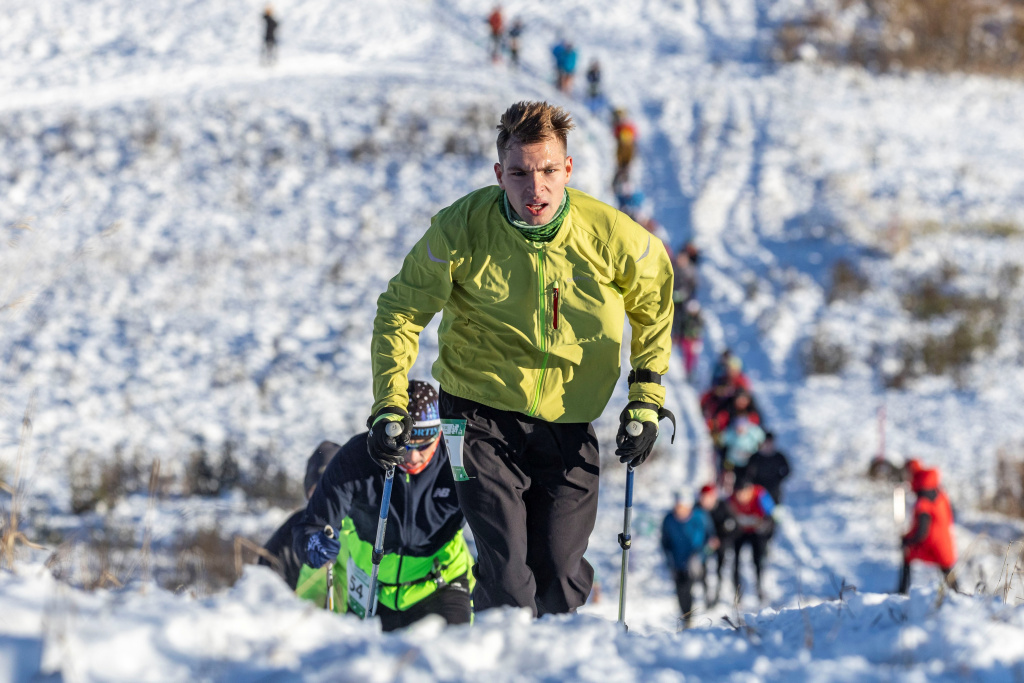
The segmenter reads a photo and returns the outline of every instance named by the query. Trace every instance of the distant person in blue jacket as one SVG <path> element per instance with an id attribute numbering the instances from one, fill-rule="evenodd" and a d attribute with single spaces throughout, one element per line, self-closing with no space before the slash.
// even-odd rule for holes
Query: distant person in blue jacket
<path id="1" fill-rule="evenodd" d="M 563 39 L 553 48 L 552 53 L 555 59 L 556 67 L 556 79 L 559 90 L 565 93 L 571 93 L 573 79 L 576 66 L 577 57 L 577 53 L 571 42 Z"/>
<path id="2" fill-rule="evenodd" d="M 706 511 L 700 506 L 694 507 L 692 495 L 681 493 L 677 495 L 674 508 L 665 518 L 663 523 L 661 544 L 666 556 L 667 563 L 675 584 L 684 627 L 689 628 L 692 623 L 693 607 L 692 589 L 694 582 L 702 577 L 704 556 L 718 547 L 718 540 L 715 535 L 714 526 Z"/>

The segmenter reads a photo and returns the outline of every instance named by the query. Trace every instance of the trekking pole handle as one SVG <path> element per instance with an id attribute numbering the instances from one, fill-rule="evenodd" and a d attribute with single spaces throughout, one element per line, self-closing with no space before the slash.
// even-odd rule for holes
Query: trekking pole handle
<path id="1" fill-rule="evenodd" d="M 385 428 L 385 433 L 388 435 L 386 436 L 395 437 L 402 433 L 403 427 L 400 422 L 389 422 Z"/>
<path id="2" fill-rule="evenodd" d="M 642 423 L 635 420 L 633 420 L 626 424 L 626 430 L 629 435 L 634 437 L 638 436 L 642 433 L 643 429 Z"/>

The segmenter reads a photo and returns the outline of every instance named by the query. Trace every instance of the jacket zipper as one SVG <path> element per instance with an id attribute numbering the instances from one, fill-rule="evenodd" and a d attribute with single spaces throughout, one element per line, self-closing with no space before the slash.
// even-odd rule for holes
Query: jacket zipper
<path id="1" fill-rule="evenodd" d="M 553 328 L 557 331 L 559 319 L 558 315 L 559 305 L 559 287 L 558 282 L 555 282 L 553 288 Z"/>
<path id="2" fill-rule="evenodd" d="M 547 349 L 546 324 L 545 279 L 544 274 L 544 259 L 542 251 L 538 251 L 538 296 L 541 350 L 546 353 Z"/>
<path id="3" fill-rule="evenodd" d="M 541 391 L 549 355 L 547 350 L 545 290 L 544 263 L 544 253 L 541 249 L 537 251 L 538 266 L 538 296 L 541 350 L 545 353 L 533 400 L 527 414 L 531 416 L 535 415 L 540 403 Z M 557 303 L 555 309 L 557 317 Z"/>

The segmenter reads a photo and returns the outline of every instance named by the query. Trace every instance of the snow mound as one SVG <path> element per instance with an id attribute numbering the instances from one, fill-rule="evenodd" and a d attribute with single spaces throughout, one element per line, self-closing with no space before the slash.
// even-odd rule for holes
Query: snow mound
<path id="1" fill-rule="evenodd" d="M 916 590 L 908 597 L 867 594 L 806 606 L 732 617 L 683 632 L 637 636 L 613 622 L 587 615 L 566 615 L 533 621 L 527 611 L 504 609 L 484 613 L 473 626 L 445 628 L 429 619 L 408 630 L 384 637 L 376 622 L 363 622 L 350 615 L 333 616 L 295 598 L 269 570 L 253 566 L 231 591 L 203 601 L 159 590 L 83 593 L 55 582 L 44 567 L 30 567 L 16 575 L 0 574 L 0 598 L 5 617 L 0 623 L 0 675 L 16 681 L 62 671 L 66 680 L 143 681 L 247 680 L 362 681 L 681 680 L 832 680 L 894 677 L 906 680 L 994 679 L 1019 673 L 1024 650 L 1024 610 L 1005 606 L 998 601 Z"/>

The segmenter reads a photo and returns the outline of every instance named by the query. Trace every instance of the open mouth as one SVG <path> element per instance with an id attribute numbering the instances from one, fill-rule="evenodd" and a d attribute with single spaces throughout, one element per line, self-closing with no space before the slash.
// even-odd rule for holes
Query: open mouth
<path id="1" fill-rule="evenodd" d="M 535 216 L 539 216 L 547 208 L 548 204 L 546 203 L 532 203 L 530 204 L 526 204 L 526 209 L 531 215 Z"/>

